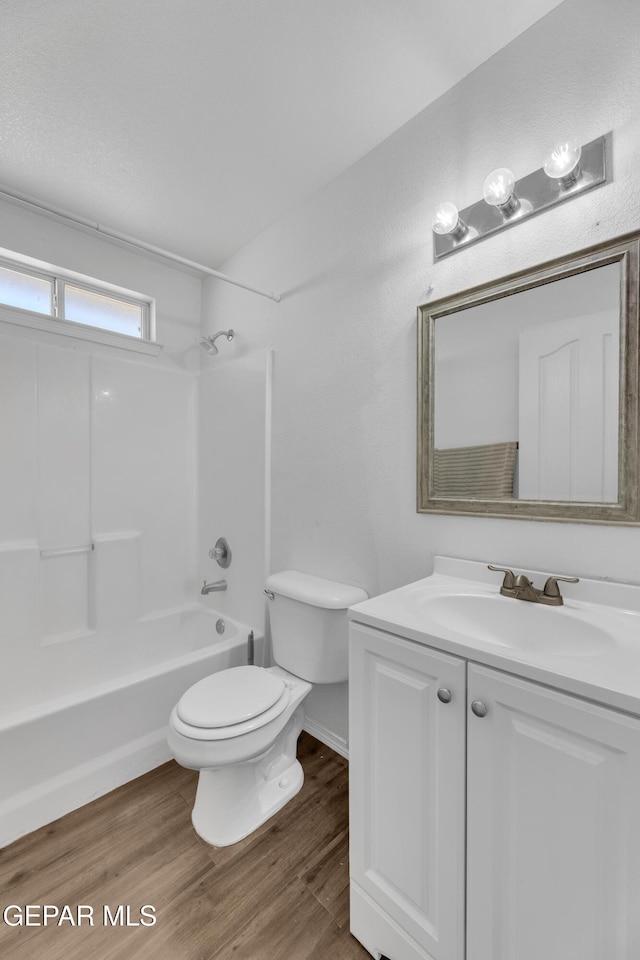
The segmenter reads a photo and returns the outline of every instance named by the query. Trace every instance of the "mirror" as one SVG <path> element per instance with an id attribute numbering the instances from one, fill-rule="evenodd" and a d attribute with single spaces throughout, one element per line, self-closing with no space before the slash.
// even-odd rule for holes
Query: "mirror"
<path id="1" fill-rule="evenodd" d="M 633 234 L 418 308 L 418 359 L 418 512 L 610 523 L 640 523 L 638 484 L 638 270 L 640 234 Z"/>

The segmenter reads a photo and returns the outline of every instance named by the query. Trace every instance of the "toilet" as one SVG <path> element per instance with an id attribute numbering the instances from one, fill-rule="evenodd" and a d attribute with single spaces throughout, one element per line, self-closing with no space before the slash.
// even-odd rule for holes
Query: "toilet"
<path id="1" fill-rule="evenodd" d="M 225 846 L 243 839 L 286 804 L 303 786 L 303 770 L 295 754 L 304 719 L 303 700 L 315 684 L 339 683 L 348 679 L 347 608 L 368 598 L 364 589 L 289 570 L 270 575 L 265 584 L 269 601 L 273 659 L 277 665 L 267 668 L 250 665 L 230 668 L 204 678 L 188 689 L 171 712 L 167 741 L 175 759 L 183 766 L 200 771 L 192 821 L 198 836 L 214 846 Z"/>

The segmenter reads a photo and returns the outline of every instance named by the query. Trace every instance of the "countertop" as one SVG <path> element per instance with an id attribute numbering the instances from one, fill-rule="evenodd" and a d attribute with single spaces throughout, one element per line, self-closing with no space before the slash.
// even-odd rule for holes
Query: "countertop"
<path id="1" fill-rule="evenodd" d="M 554 607 L 498 596 L 503 574 L 488 571 L 486 564 L 454 558 L 436 557 L 433 575 L 355 605 L 349 609 L 349 619 L 424 645 L 564 691 L 640 717 L 640 585 L 582 578 L 578 584 L 561 584 L 564 606 Z M 520 605 L 523 617 L 535 617 L 545 636 L 544 649 L 537 649 L 534 640 L 516 649 L 452 629 L 429 616 L 429 600 L 433 597 L 468 594 L 499 598 L 500 602 Z M 604 649 L 597 646 L 584 652 L 573 652 L 565 642 L 562 652 L 554 651 L 552 642 L 554 626 L 563 615 L 585 624 L 585 632 L 592 626 L 605 631 L 611 639 Z M 549 573 L 518 569 L 515 573 L 524 573 L 539 587 Z"/>

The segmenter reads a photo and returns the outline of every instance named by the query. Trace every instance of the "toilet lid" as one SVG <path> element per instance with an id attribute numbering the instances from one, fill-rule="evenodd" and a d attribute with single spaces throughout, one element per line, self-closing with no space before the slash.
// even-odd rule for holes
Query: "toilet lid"
<path id="1" fill-rule="evenodd" d="M 278 677 L 262 668 L 254 666 L 242 666 L 226 669 L 207 677 L 193 685 L 181 698 L 177 706 L 177 712 L 180 719 L 191 726 L 206 728 L 227 727 L 247 721 L 262 714 L 270 708 L 281 698 L 285 688 L 284 682 Z"/>

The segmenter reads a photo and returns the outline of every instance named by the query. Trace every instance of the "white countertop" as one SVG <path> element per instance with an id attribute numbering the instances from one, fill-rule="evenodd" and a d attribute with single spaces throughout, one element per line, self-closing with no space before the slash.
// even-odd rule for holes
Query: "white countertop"
<path id="1" fill-rule="evenodd" d="M 498 596 L 503 574 L 488 571 L 486 563 L 436 556 L 433 574 L 426 578 L 352 606 L 349 610 L 350 619 L 466 659 L 511 673 L 640 716 L 640 585 L 583 579 L 577 584 L 560 583 L 565 605 L 554 607 Z M 535 640 L 514 648 L 456 630 L 429 615 L 429 599 L 454 595 L 495 597 L 506 604 L 519 604 L 523 617 L 535 617 L 545 636 L 543 648 L 537 650 Z M 553 650 L 553 629 L 561 625 L 557 617 L 572 617 L 572 625 L 585 623 L 585 635 L 592 628 L 607 634 L 607 646 L 587 645 L 574 653 L 566 642 L 559 653 Z M 527 575 L 540 588 L 549 573 L 519 569 L 513 571 Z"/>

